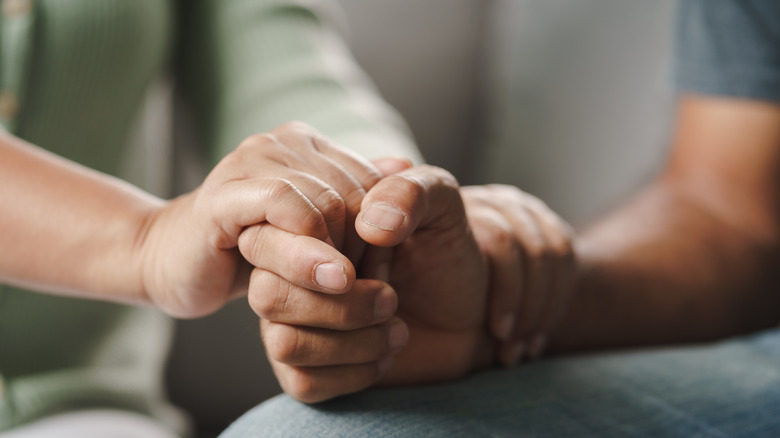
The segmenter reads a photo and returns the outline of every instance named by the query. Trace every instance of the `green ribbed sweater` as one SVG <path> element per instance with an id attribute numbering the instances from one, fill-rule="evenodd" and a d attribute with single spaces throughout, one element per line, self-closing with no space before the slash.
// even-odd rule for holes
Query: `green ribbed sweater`
<path id="1" fill-rule="evenodd" d="M 24 0 L 4 3 L 0 34 L 0 123 L 17 136 L 70 159 L 108 173 L 116 173 L 129 128 L 152 81 L 169 71 L 192 113 L 207 155 L 213 163 L 249 134 L 266 131 L 287 120 L 302 120 L 366 156 L 399 155 L 419 158 L 400 120 L 380 100 L 348 55 L 342 41 L 323 18 L 325 2 L 263 0 L 31 0 L 29 9 Z M 172 332 L 172 321 L 155 310 L 45 295 L 0 285 L 0 431 L 54 413 L 83 408 L 107 407 L 131 410 L 151 415 L 179 430 L 183 426 L 180 415 L 165 403 L 161 379 L 163 367 Z"/>

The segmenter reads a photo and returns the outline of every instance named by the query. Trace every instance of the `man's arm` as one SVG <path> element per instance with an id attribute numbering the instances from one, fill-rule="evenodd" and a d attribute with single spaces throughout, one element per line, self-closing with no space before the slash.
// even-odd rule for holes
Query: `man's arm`
<path id="1" fill-rule="evenodd" d="M 659 343 L 704 341 L 774 326 L 780 321 L 780 210 L 780 107 L 774 104 L 744 99 L 683 95 L 679 102 L 676 133 L 670 160 L 658 178 L 630 202 L 581 235 L 578 242 L 578 253 L 582 266 L 580 280 L 570 312 L 553 337 L 552 350 L 563 351 Z"/>

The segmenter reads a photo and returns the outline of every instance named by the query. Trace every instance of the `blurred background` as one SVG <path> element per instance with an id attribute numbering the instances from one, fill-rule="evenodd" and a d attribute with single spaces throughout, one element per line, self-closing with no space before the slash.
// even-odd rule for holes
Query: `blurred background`
<path id="1" fill-rule="evenodd" d="M 344 29 L 357 60 L 374 80 L 382 95 L 406 118 L 428 162 L 450 169 L 463 184 L 506 182 L 538 196 L 578 228 L 587 224 L 652 176 L 665 155 L 672 102 L 669 68 L 674 2 L 670 0 L 350 0 L 341 0 L 343 14 L 336 19 Z M 170 396 L 197 420 L 203 436 L 215 435 L 242 412 L 280 391 L 264 358 L 258 334 L 257 318 L 241 299 L 213 316 L 194 321 L 180 321 L 168 372 Z M 139 122 L 138 146 L 129 153 L 127 173 L 131 180 L 158 194 L 190 188 L 204 171 L 175 149 L 161 154 L 160 143 L 172 137 L 185 142 L 187 133 L 170 127 L 171 88 L 162 84 L 150 97 L 146 112 Z M 181 163 L 178 183 L 156 178 L 158 169 Z"/>

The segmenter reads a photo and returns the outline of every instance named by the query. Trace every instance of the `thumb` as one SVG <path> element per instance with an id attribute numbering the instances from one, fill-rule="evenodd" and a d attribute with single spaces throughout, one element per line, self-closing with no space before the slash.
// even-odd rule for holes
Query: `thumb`
<path id="1" fill-rule="evenodd" d="M 381 172 L 383 176 L 387 176 L 395 174 L 413 167 L 413 163 L 408 158 L 392 157 L 383 157 L 371 161 L 374 166 Z"/>
<path id="2" fill-rule="evenodd" d="M 426 165 L 414 167 L 384 178 L 368 191 L 361 204 L 361 211 L 356 220 L 356 231 L 367 243 L 379 246 L 396 246 L 419 229 L 426 228 L 447 230 L 457 226 L 456 232 L 468 227 L 463 202 L 460 196 L 458 182 L 450 173 L 443 169 Z"/>

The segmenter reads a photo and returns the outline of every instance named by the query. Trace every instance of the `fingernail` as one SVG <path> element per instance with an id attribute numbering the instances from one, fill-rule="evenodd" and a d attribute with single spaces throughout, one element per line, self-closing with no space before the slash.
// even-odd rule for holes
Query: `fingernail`
<path id="1" fill-rule="evenodd" d="M 385 286 L 377 295 L 375 301 L 375 321 L 383 321 L 391 317 L 395 313 L 397 306 L 397 298 L 393 290 Z"/>
<path id="2" fill-rule="evenodd" d="M 329 262 L 327 263 L 321 263 L 315 267 L 315 282 L 319 285 L 325 288 L 337 291 L 343 290 L 347 284 L 347 278 L 345 270 L 341 264 Z"/>
<path id="3" fill-rule="evenodd" d="M 392 351 L 397 351 L 404 347 L 407 343 L 409 335 L 408 329 L 406 326 L 406 324 L 399 320 L 395 320 L 392 324 L 389 330 L 389 346 Z"/>
<path id="4" fill-rule="evenodd" d="M 497 337 L 502 340 L 506 340 L 510 336 L 512 329 L 514 326 L 515 319 L 513 314 L 506 314 L 500 318 L 497 327 Z"/>
<path id="5" fill-rule="evenodd" d="M 547 342 L 547 336 L 543 334 L 540 334 L 533 337 L 530 343 L 529 348 L 529 357 L 534 360 L 538 359 L 542 354 L 546 346 Z"/>
<path id="6" fill-rule="evenodd" d="M 386 231 L 395 231 L 402 225 L 406 217 L 404 213 L 397 208 L 389 204 L 383 203 L 377 203 L 370 206 L 366 211 L 361 214 L 361 220 L 370 226 Z"/>
<path id="7" fill-rule="evenodd" d="M 523 354 L 525 351 L 525 342 L 516 342 L 518 343 L 511 344 L 508 348 L 504 350 L 502 359 L 503 365 L 507 367 L 511 367 L 515 366 L 521 362 Z"/>

